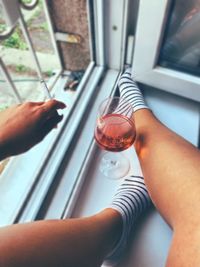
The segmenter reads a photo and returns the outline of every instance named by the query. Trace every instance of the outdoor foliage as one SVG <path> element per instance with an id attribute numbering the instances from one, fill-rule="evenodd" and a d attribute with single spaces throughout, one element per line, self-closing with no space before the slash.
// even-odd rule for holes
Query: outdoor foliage
<path id="1" fill-rule="evenodd" d="M 16 29 L 14 33 L 7 39 L 2 42 L 2 43 L 5 47 L 21 49 L 22 50 L 26 50 L 27 48 L 27 44 L 26 44 L 21 36 L 21 31 L 18 29 Z"/>

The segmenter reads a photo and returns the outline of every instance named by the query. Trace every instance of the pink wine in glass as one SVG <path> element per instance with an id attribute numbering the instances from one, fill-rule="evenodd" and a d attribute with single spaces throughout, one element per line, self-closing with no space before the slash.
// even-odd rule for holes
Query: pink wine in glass
<path id="1" fill-rule="evenodd" d="M 100 147 L 103 149 L 114 152 L 119 152 L 129 148 L 133 143 L 135 139 L 136 133 L 135 127 L 133 122 L 130 119 L 123 115 L 119 114 L 108 114 L 98 119 L 97 124 L 95 131 L 95 138 Z"/>

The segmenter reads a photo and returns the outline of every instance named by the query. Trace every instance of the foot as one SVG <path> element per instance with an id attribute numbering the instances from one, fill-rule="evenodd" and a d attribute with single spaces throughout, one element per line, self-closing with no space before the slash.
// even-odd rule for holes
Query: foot
<path id="1" fill-rule="evenodd" d="M 131 69 L 129 68 L 123 73 L 119 80 L 118 84 L 120 93 L 120 97 L 128 102 L 132 105 L 134 112 L 135 112 L 140 109 L 149 109 L 149 108 L 146 104 L 143 96 L 136 82 L 132 79 L 131 74 Z M 119 108 L 121 109 L 123 106 L 123 102 L 121 102 L 118 107 Z"/>
<path id="2" fill-rule="evenodd" d="M 127 177 L 118 189 L 109 208 L 111 208 L 119 212 L 122 218 L 123 224 L 122 234 L 120 239 L 106 259 L 105 262 L 108 265 L 112 265 L 117 262 L 121 255 L 121 254 L 126 246 L 129 235 L 132 228 L 137 219 L 147 208 L 151 202 L 142 176 L 131 176 Z"/>

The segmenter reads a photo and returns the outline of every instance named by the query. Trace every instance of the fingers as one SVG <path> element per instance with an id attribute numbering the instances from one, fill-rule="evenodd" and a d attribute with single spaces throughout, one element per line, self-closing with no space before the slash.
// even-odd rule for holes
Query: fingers
<path id="1" fill-rule="evenodd" d="M 16 106 L 28 108 L 28 109 L 32 108 L 36 108 L 38 107 L 42 109 L 43 113 L 49 114 L 47 113 L 51 112 L 50 113 L 55 111 L 59 109 L 63 109 L 67 106 L 64 103 L 55 99 L 51 99 L 53 100 L 50 100 L 46 102 L 42 101 L 44 102 L 24 102 L 26 103 L 16 105 Z"/>
<path id="2" fill-rule="evenodd" d="M 42 127 L 39 132 L 39 141 L 41 141 L 52 129 L 56 127 L 59 122 L 63 119 L 63 115 L 58 115 L 58 113 L 56 112 L 53 117 L 50 118 L 46 121 Z"/>
<path id="3" fill-rule="evenodd" d="M 59 109 L 63 109 L 67 106 L 62 102 L 58 101 L 54 99 L 50 100 L 46 102 L 42 103 L 44 104 L 42 105 L 46 113 L 51 113 Z"/>
<path id="4" fill-rule="evenodd" d="M 63 109 L 67 106 L 62 102 L 58 101 L 54 99 L 48 101 L 43 103 L 44 104 L 40 106 L 41 115 L 40 113 L 43 122 L 54 116 L 55 116 L 56 113 L 58 116 L 57 110 L 59 109 Z"/>

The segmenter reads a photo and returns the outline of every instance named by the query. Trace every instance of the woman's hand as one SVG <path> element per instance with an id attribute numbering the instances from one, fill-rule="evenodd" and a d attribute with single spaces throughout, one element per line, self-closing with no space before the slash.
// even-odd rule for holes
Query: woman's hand
<path id="1" fill-rule="evenodd" d="M 62 116 L 59 115 L 57 111 L 59 109 L 63 109 L 66 107 L 65 104 L 56 100 L 50 100 L 47 102 L 29 102 L 12 107 L 0 113 L 0 161 L 4 158 L 12 155 L 16 155 L 22 153 L 26 151 L 39 142 L 62 120 Z"/>

